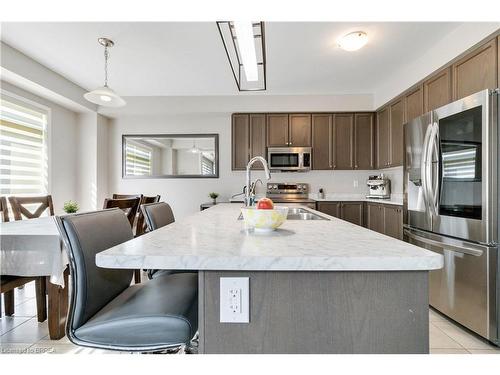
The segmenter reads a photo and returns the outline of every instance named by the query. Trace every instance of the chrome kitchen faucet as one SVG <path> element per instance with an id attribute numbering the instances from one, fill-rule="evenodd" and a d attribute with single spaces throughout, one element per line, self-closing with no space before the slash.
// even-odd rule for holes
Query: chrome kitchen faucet
<path id="1" fill-rule="evenodd" d="M 260 161 L 263 165 L 267 181 L 271 178 L 270 170 L 269 170 L 267 162 L 264 158 L 260 156 L 256 156 L 251 159 L 248 163 L 246 169 L 246 182 L 245 197 L 244 202 L 246 207 L 253 206 L 255 198 L 254 197 L 256 194 L 252 193 L 251 184 L 251 167 L 255 162 Z"/>

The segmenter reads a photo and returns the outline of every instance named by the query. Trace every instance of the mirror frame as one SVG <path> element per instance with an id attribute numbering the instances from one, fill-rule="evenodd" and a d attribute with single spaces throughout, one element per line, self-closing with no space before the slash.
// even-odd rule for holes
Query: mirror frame
<path id="1" fill-rule="evenodd" d="M 122 179 L 153 179 L 176 178 L 219 178 L 219 134 L 214 133 L 202 134 L 197 133 L 193 134 L 122 134 Z M 127 138 L 141 138 L 139 137 L 160 138 L 213 138 L 215 149 L 215 159 L 216 173 L 212 175 L 140 175 L 136 176 L 126 175 L 126 147 L 125 147 Z"/>

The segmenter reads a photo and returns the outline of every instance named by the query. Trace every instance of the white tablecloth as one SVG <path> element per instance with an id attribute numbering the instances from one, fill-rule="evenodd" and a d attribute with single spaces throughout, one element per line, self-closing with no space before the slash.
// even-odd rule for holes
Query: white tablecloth
<path id="1" fill-rule="evenodd" d="M 50 282 L 64 287 L 64 279 L 63 274 L 68 264 L 68 259 L 53 216 L 33 219 L 0 223 L 0 275 L 29 276 L 50 276 Z"/>

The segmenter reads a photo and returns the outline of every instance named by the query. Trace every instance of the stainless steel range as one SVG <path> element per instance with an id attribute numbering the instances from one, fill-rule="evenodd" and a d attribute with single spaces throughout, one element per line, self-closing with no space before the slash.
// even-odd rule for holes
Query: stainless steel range
<path id="1" fill-rule="evenodd" d="M 316 202 L 309 198 L 309 185 L 305 183 L 267 183 L 267 188 L 266 197 L 270 198 L 276 203 L 286 203 L 287 205 L 292 207 L 297 206 L 303 206 L 315 209 L 316 207 Z"/>

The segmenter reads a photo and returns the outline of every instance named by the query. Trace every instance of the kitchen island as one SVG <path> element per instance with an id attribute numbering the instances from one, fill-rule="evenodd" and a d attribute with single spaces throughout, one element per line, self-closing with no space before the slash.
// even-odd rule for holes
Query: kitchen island
<path id="1" fill-rule="evenodd" d="M 180 221 L 102 252 L 96 256 L 96 265 L 107 268 L 152 269 L 186 269 L 199 271 L 199 324 L 201 353 L 428 353 L 428 271 L 442 267 L 442 256 L 313 210 L 327 220 L 287 220 L 278 231 L 268 234 L 259 234 L 245 230 L 243 221 L 238 220 L 241 204 L 219 204 L 211 208 Z M 220 277 L 249 277 L 249 323 L 220 323 Z"/>

